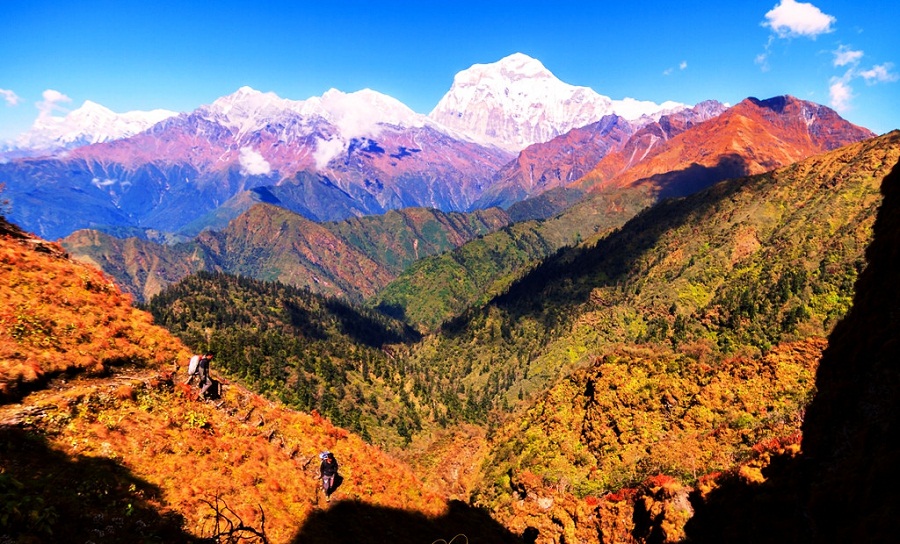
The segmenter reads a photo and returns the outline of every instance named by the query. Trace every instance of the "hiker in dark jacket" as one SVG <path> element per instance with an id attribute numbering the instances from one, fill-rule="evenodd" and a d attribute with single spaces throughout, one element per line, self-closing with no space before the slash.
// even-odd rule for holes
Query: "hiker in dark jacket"
<path id="1" fill-rule="evenodd" d="M 208 390 L 213 384 L 212 380 L 210 377 L 210 363 L 213 358 L 213 353 L 205 353 L 200 359 L 197 372 L 199 380 L 198 385 L 200 389 L 199 394 L 199 398 L 205 398 Z"/>
<path id="2" fill-rule="evenodd" d="M 331 452 L 326 451 L 319 455 L 322 460 L 319 475 L 322 480 L 323 489 L 326 497 L 326 501 L 330 503 L 330 496 L 333 491 L 334 483 L 335 478 L 338 472 L 338 463 Z"/>

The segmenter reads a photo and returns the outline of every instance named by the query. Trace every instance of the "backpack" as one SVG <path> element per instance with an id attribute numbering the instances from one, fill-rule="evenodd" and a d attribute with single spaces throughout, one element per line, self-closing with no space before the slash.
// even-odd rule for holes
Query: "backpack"
<path id="1" fill-rule="evenodd" d="M 190 360 L 188 368 L 188 375 L 195 375 L 197 372 L 199 367 L 200 355 L 193 355 Z"/>

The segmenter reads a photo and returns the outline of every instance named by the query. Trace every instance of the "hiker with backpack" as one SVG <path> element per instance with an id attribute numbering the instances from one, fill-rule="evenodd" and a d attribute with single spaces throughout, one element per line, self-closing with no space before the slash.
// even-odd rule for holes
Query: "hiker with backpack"
<path id="1" fill-rule="evenodd" d="M 330 496 L 334 489 L 334 485 L 335 479 L 338 473 L 338 463 L 333 454 L 328 451 L 320 453 L 320 458 L 322 461 L 320 467 L 319 476 L 322 481 L 323 490 L 326 498 L 326 502 L 330 502 Z"/>
<path id="2" fill-rule="evenodd" d="M 191 385 L 196 377 L 198 381 L 199 393 L 199 398 L 205 398 L 209 388 L 213 385 L 213 381 L 210 376 L 209 370 L 210 366 L 210 362 L 214 357 L 212 353 L 208 352 L 202 355 L 195 355 L 191 357 L 188 368 L 189 379 L 184 384 Z"/>

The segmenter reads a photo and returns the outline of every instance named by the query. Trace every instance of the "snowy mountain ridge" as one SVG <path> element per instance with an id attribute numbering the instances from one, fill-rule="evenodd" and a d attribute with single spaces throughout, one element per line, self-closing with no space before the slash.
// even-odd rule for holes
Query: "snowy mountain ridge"
<path id="1" fill-rule="evenodd" d="M 86 145 L 110 141 L 128 137 L 144 131 L 161 121 L 178 114 L 177 112 L 161 109 L 146 111 L 133 111 L 119 114 L 88 99 L 78 108 L 62 116 L 43 114 L 38 117 L 29 131 L 19 136 L 13 144 L 15 148 L 37 152 L 51 152 Z"/>
<path id="2" fill-rule="evenodd" d="M 435 121 L 470 136 L 480 143 L 492 145 L 515 152 L 535 143 L 542 143 L 571 130 L 600 120 L 605 115 L 615 113 L 629 120 L 657 119 L 664 114 L 686 109 L 686 105 L 669 101 L 661 105 L 629 98 L 617 101 L 597 93 L 590 88 L 570 85 L 559 80 L 537 60 L 521 53 L 516 53 L 490 64 L 476 64 L 456 75 L 450 90 L 443 97 L 429 115 Z"/>
<path id="3" fill-rule="evenodd" d="M 370 89 L 347 93 L 334 89 L 305 100 L 284 99 L 271 92 L 261 92 L 247 86 L 196 109 L 195 113 L 234 132 L 238 139 L 271 125 L 291 125 L 319 139 L 321 164 L 347 149 L 350 141 L 357 138 L 376 138 L 386 126 L 403 129 L 429 127 L 457 139 L 492 146 L 508 152 L 517 152 L 532 144 L 545 142 L 572 129 L 590 124 L 613 112 L 629 120 L 657 120 L 660 115 L 686 109 L 686 105 L 668 101 L 661 105 L 629 98 L 613 100 L 588 88 L 570 85 L 558 79 L 537 60 L 521 53 L 516 53 L 490 64 L 476 64 L 456 74 L 451 88 L 428 115 L 417 113 L 398 100 Z M 62 117 L 45 114 L 40 115 L 30 129 L 3 151 L 17 151 L 18 156 L 44 154 L 130 137 L 178 113 L 166 110 L 136 111 L 120 114 L 87 100 L 82 106 Z M 331 127 L 320 131 L 323 121 Z"/>

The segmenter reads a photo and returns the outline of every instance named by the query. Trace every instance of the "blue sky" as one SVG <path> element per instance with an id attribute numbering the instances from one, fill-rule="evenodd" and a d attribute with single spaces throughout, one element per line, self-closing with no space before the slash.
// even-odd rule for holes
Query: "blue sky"
<path id="1" fill-rule="evenodd" d="M 896 24 L 900 19 L 900 2 L 860 0 L 798 2 L 794 0 L 674 2 L 468 1 L 429 2 L 281 1 L 236 2 L 93 0 L 0 0 L 0 141 L 26 131 L 42 109 L 59 116 L 90 99 L 117 112 L 162 108 L 186 112 L 246 85 L 296 100 L 317 96 L 333 87 L 349 93 L 366 87 L 395 97 L 421 113 L 428 113 L 449 88 L 456 73 L 476 63 L 489 63 L 515 52 L 530 54 L 566 83 L 587 86 L 614 99 L 671 100 L 692 104 L 710 98 L 733 104 L 749 96 L 764 98 L 785 94 L 831 106 L 849 120 L 880 133 L 900 127 L 900 44 Z"/>

